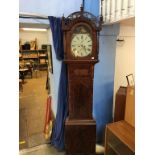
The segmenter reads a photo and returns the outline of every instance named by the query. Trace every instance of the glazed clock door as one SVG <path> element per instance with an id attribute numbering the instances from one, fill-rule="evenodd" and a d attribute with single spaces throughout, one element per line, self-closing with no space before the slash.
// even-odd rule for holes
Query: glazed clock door
<path id="1" fill-rule="evenodd" d="M 88 28 L 85 26 L 79 25 L 81 26 L 76 27 L 73 33 L 71 43 L 71 50 L 72 54 L 76 57 L 84 57 L 90 55 L 92 52 L 92 36 Z"/>

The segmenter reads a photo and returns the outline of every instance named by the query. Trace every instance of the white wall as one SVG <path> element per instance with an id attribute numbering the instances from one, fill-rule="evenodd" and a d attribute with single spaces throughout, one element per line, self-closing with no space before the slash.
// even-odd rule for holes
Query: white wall
<path id="1" fill-rule="evenodd" d="M 59 83 L 60 73 L 61 65 L 61 61 L 58 61 L 56 58 L 54 47 L 52 44 L 52 56 L 53 70 L 53 74 L 50 72 L 49 71 L 50 85 L 51 90 L 50 94 L 52 98 L 52 111 L 54 115 L 55 116 L 56 116 L 57 110 L 58 93 Z M 51 45 L 52 43 L 53 45 L 53 41 L 51 29 L 49 28 L 47 32 L 48 32 L 48 39 Z"/>
<path id="2" fill-rule="evenodd" d="M 21 39 L 23 45 L 26 41 L 36 40 L 34 39 L 37 38 L 37 40 L 38 48 L 41 49 L 41 45 L 44 44 L 49 44 L 50 43 L 48 37 L 48 32 L 40 32 L 36 31 L 38 32 L 32 31 L 26 31 L 20 30 L 19 35 L 19 39 Z"/>
<path id="3" fill-rule="evenodd" d="M 127 86 L 126 74 L 127 75 L 131 73 L 135 76 L 135 29 L 134 25 L 122 24 L 120 24 L 120 34 L 119 32 L 120 39 L 124 39 L 124 42 L 117 42 L 116 52 L 115 65 L 115 69 L 114 86 L 114 104 L 115 102 L 115 95 L 120 86 Z"/>

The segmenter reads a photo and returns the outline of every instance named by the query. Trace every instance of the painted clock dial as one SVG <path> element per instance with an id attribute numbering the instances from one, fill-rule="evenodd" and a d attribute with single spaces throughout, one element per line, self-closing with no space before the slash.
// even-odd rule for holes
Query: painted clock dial
<path id="1" fill-rule="evenodd" d="M 89 29 L 85 26 L 79 26 L 77 27 L 76 27 L 73 33 L 71 41 L 71 50 L 72 54 L 76 57 L 85 57 L 91 54 L 92 52 L 92 37 Z"/>

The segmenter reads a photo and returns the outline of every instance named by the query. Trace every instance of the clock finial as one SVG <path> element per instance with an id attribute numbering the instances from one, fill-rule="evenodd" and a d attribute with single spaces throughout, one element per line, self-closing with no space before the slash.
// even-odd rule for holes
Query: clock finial
<path id="1" fill-rule="evenodd" d="M 85 3 L 81 4 L 80 11 L 83 12 L 84 10 L 84 4 Z"/>

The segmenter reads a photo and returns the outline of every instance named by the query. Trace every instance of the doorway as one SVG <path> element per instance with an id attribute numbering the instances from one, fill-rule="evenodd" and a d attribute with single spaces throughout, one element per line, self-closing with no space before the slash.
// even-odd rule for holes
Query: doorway
<path id="1" fill-rule="evenodd" d="M 49 139 L 46 139 L 44 133 L 45 119 L 47 104 L 47 99 L 50 95 L 51 90 L 49 82 L 49 76 L 51 79 L 52 71 L 52 62 L 51 41 L 48 37 L 52 34 L 49 28 L 49 25 L 45 24 L 19 23 L 20 28 L 19 33 L 20 44 L 19 57 L 19 79 L 20 77 L 19 84 L 20 88 L 19 89 L 19 149 L 24 149 L 29 148 L 43 144 L 49 143 Z M 46 31 L 36 31 L 32 29 L 33 28 L 46 29 Z M 23 27 L 32 28 L 30 30 L 24 30 Z"/>

